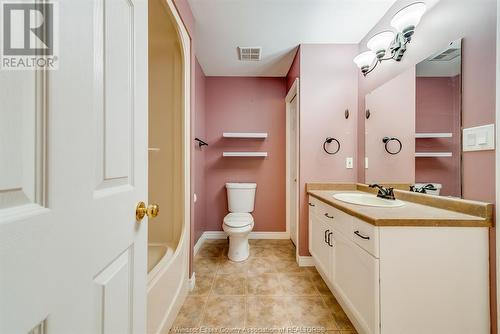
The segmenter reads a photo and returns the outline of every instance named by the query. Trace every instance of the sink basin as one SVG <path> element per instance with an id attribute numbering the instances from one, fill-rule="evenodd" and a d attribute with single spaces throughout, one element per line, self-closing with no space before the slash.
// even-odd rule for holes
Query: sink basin
<path id="1" fill-rule="evenodd" d="M 406 204 L 399 200 L 392 200 L 380 198 L 375 195 L 371 194 L 355 193 L 338 193 L 333 195 L 334 198 L 341 201 L 353 204 L 368 206 L 377 207 L 400 207 Z"/>

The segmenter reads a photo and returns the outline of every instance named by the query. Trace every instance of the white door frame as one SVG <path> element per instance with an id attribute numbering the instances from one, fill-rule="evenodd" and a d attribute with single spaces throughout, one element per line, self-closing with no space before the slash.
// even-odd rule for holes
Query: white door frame
<path id="1" fill-rule="evenodd" d="M 291 188 L 290 179 L 290 167 L 292 162 L 289 154 L 291 137 L 290 139 L 290 103 L 295 98 L 297 99 L 296 118 L 296 139 L 295 137 L 297 153 L 296 169 L 298 176 L 300 175 L 299 165 L 300 157 L 299 141 L 300 117 L 300 104 L 299 83 L 299 79 L 297 78 L 292 85 L 287 94 L 285 99 L 286 105 L 286 230 L 291 236 L 290 208 L 292 204 L 290 201 L 290 192 Z M 299 199 L 299 177 L 298 179 L 296 184 L 297 200 L 295 204 L 296 212 L 296 229 L 295 233 L 296 239 L 296 243 L 299 244 Z M 298 245 L 296 245 L 296 257 L 298 257 Z"/>

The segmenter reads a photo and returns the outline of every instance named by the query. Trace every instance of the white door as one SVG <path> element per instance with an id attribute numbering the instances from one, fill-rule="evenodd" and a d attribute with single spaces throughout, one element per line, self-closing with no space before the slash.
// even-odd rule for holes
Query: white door
<path id="1" fill-rule="evenodd" d="M 297 101 L 298 99 L 296 94 L 289 103 L 289 144 L 288 146 L 289 150 L 288 154 L 289 154 L 289 207 L 290 235 L 292 242 L 297 246 L 297 231 L 298 209 L 298 132 L 298 128 Z"/>
<path id="2" fill-rule="evenodd" d="M 147 201 L 147 4 L 144 0 L 110 0 L 98 1 L 77 0 L 73 1 L 58 1 L 59 13 L 54 18 L 59 20 L 59 69 L 44 73 L 32 71 L 0 71 L 0 334 L 30 333 L 35 328 L 50 334 L 145 333 L 147 219 L 137 224 L 135 220 L 135 207 L 138 201 Z"/>

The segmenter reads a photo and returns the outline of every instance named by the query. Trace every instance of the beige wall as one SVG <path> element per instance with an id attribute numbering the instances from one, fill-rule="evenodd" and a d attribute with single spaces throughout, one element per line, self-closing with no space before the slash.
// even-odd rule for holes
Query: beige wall
<path id="1" fill-rule="evenodd" d="M 183 156 L 182 145 L 183 131 L 182 102 L 182 55 L 177 33 L 166 11 L 159 1 L 150 1 L 149 42 L 149 148 L 159 148 L 159 151 L 149 151 L 149 203 L 158 203 L 160 207 L 160 214 L 157 218 L 150 220 L 149 229 L 149 242 L 170 243 L 177 244 L 182 230 L 183 198 Z"/>

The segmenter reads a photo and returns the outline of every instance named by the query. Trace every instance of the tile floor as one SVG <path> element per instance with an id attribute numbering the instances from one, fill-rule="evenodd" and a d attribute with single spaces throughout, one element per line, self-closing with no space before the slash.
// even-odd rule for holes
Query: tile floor
<path id="1" fill-rule="evenodd" d="M 285 328 L 290 331 L 314 333 L 327 331 L 332 334 L 354 334 L 356 331 L 315 268 L 311 267 L 298 267 L 295 261 L 295 249 L 290 240 L 250 240 L 251 253 L 249 259 L 241 263 L 230 262 L 227 257 L 227 240 L 207 240 L 193 262 L 196 275 L 196 287 L 187 298 L 173 325 L 171 332 L 186 333 L 194 333 L 198 332 L 211 333 L 225 332 L 229 329 L 234 333 L 244 328 L 251 332 L 282 332 Z"/>

